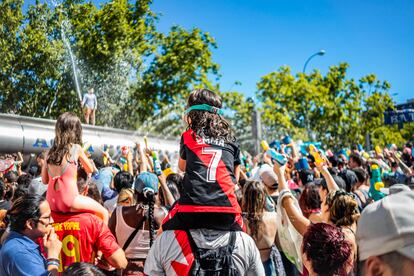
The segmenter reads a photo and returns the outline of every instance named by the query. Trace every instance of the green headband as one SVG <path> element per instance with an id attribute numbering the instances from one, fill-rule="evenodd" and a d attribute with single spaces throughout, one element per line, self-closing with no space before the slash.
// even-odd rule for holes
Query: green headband
<path id="1" fill-rule="evenodd" d="M 185 114 L 188 114 L 190 111 L 195 110 L 202 110 L 210 112 L 215 114 L 222 115 L 223 115 L 223 111 L 219 108 L 211 106 L 207 104 L 201 104 L 199 105 L 194 105 L 188 108 L 185 112 Z"/>

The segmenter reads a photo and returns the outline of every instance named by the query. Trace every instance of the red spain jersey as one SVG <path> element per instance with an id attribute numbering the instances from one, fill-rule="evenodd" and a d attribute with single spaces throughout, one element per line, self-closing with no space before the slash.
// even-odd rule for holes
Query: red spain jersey
<path id="1" fill-rule="evenodd" d="M 90 213 L 67 213 L 65 214 L 52 212 L 52 216 L 54 221 L 53 226 L 55 231 L 62 243 L 62 249 L 59 257 L 60 263 L 59 272 L 63 271 L 70 265 L 75 262 L 84 262 L 95 263 L 96 251 L 100 250 L 106 258 L 107 257 L 111 256 L 119 247 L 114 236 L 106 225 L 97 217 Z"/>

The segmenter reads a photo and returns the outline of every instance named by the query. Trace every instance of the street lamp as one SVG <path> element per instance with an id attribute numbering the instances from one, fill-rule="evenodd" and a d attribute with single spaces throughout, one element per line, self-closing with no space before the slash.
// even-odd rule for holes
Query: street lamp
<path id="1" fill-rule="evenodd" d="M 315 57 L 316 56 L 322 56 L 325 54 L 325 50 L 321 49 L 321 50 L 316 53 L 315 53 L 308 58 L 305 63 L 303 69 L 303 74 L 305 74 L 306 69 L 307 65 L 311 59 Z M 308 134 L 308 138 L 311 139 L 315 138 L 314 137 L 313 133 L 310 129 L 309 119 L 307 115 L 306 115 L 304 119 L 305 120 L 305 124 L 306 130 Z"/>
<path id="2" fill-rule="evenodd" d="M 305 73 L 307 65 L 311 59 L 315 57 L 316 56 L 322 56 L 326 53 L 325 50 L 321 49 L 323 50 L 321 50 L 318 52 L 310 56 L 305 63 L 303 69 L 303 73 Z"/>

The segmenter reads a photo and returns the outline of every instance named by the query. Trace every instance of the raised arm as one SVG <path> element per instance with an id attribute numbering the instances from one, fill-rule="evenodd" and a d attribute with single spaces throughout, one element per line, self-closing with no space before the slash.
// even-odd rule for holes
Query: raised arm
<path id="1" fill-rule="evenodd" d="M 334 179 L 330 173 L 327 166 L 323 164 L 324 165 L 318 166 L 317 167 L 318 169 L 326 180 L 327 186 L 329 192 L 339 190 L 339 188 Z"/>
<path id="2" fill-rule="evenodd" d="M 42 167 L 41 172 L 42 183 L 46 185 L 49 181 L 49 177 L 47 167 L 48 166 L 47 162 L 48 156 L 48 151 L 47 153 L 46 151 L 45 156 L 44 162 Z"/>
<path id="3" fill-rule="evenodd" d="M 311 222 L 305 217 L 304 217 L 294 204 L 293 195 L 287 185 L 284 173 L 285 173 L 285 165 L 281 166 L 276 162 L 274 162 L 274 171 L 278 177 L 278 183 L 279 181 L 278 189 L 281 195 L 286 193 L 286 196 L 283 197 L 282 205 L 286 212 L 292 224 L 299 233 L 303 236 Z"/>
<path id="4" fill-rule="evenodd" d="M 91 163 L 83 150 L 81 146 L 78 146 L 78 156 L 80 163 L 81 161 L 82 166 L 84 169 L 86 173 L 91 173 L 94 171 L 94 167 L 92 163 Z"/>
<path id="5" fill-rule="evenodd" d="M 141 160 L 140 165 L 140 173 L 148 171 L 147 170 L 147 159 L 143 150 L 143 149 L 139 143 L 136 143 L 137 148 L 137 152 L 139 155 Z"/>
<path id="6" fill-rule="evenodd" d="M 175 199 L 167 185 L 166 180 L 166 178 L 164 174 L 161 174 L 158 178 L 161 186 L 162 186 L 163 189 L 162 189 L 165 200 L 167 205 L 171 206 L 174 204 L 175 200 Z"/>

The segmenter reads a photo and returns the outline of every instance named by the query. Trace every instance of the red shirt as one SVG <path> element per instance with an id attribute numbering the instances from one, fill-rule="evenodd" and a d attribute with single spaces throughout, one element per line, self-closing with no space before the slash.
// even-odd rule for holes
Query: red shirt
<path id="1" fill-rule="evenodd" d="M 116 239 L 109 229 L 99 218 L 92 214 L 88 213 L 68 213 L 64 214 L 60 213 L 52 213 L 52 215 L 54 222 L 53 224 L 55 231 L 62 243 L 62 249 L 59 257 L 60 263 L 59 272 L 61 272 L 74 262 L 85 262 L 94 263 L 96 254 L 98 250 L 102 252 L 104 257 L 107 258 L 111 256 L 114 252 L 120 248 L 116 241 Z"/>

